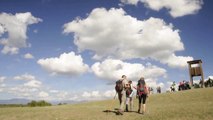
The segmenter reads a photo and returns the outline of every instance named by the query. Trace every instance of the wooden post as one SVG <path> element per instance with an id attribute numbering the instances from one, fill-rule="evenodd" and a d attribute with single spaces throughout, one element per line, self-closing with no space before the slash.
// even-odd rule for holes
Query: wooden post
<path id="1" fill-rule="evenodd" d="M 201 62 L 199 62 L 201 73 L 201 80 L 202 78 L 201 86 L 203 89 L 204 85 L 204 74 L 203 73 L 202 66 Z"/>
<path id="2" fill-rule="evenodd" d="M 193 86 L 193 81 L 191 73 L 191 64 L 188 64 L 189 70 L 190 81 L 190 85 Z"/>
<path id="3" fill-rule="evenodd" d="M 192 60 L 194 61 L 190 61 L 186 62 L 188 63 L 189 70 L 189 74 L 190 78 L 191 86 L 193 86 L 193 77 L 196 76 L 201 76 L 201 82 L 200 80 L 202 89 L 204 86 L 204 76 L 202 66 L 202 61 L 200 60 Z M 191 65 L 193 64 L 197 64 L 200 66 L 196 67 L 192 67 Z"/>

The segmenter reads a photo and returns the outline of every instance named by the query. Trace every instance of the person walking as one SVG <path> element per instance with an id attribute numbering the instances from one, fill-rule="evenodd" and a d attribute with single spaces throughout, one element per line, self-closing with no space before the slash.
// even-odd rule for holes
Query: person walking
<path id="1" fill-rule="evenodd" d="M 171 87 L 171 92 L 175 92 L 175 90 L 176 86 L 175 81 L 174 81 L 171 86 L 170 89 Z"/>
<path id="2" fill-rule="evenodd" d="M 128 84 L 129 84 L 126 90 L 126 110 L 124 111 L 129 112 L 128 106 L 130 105 L 130 111 L 134 110 L 133 109 L 133 97 L 134 93 L 133 88 L 136 89 L 138 88 L 136 86 L 135 88 L 132 84 L 132 81 L 130 80 L 129 79 Z"/>
<path id="3" fill-rule="evenodd" d="M 139 101 L 138 110 L 138 114 L 139 112 L 140 114 L 142 109 L 142 113 L 143 115 L 146 111 L 146 99 L 148 96 L 148 86 L 147 86 L 145 81 L 144 78 L 145 77 L 141 77 L 138 81 L 137 88 L 137 94 Z"/>
<path id="4" fill-rule="evenodd" d="M 125 102 L 126 98 L 126 90 L 128 86 L 128 81 L 126 75 L 122 75 L 121 82 L 122 80 L 123 89 L 121 93 L 121 100 L 120 109 L 117 111 L 122 115 L 124 111 Z"/>

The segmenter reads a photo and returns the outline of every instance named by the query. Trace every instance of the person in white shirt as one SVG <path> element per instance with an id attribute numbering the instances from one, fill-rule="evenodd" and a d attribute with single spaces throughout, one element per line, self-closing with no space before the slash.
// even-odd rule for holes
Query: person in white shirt
<path id="1" fill-rule="evenodd" d="M 123 86 L 123 89 L 121 93 L 122 94 L 121 101 L 120 108 L 118 112 L 121 114 L 123 114 L 124 110 L 125 103 L 126 97 L 126 89 L 128 85 L 128 81 L 126 75 L 122 75 L 122 78 L 121 78 Z"/>

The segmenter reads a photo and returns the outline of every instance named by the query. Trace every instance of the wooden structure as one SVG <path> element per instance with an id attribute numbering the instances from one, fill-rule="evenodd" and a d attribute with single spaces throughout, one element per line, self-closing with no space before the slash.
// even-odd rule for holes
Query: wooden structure
<path id="1" fill-rule="evenodd" d="M 189 73 L 191 86 L 193 86 L 193 77 L 196 76 L 201 76 L 201 82 L 200 80 L 201 84 L 201 87 L 205 86 L 204 85 L 204 76 L 202 66 L 202 61 L 200 60 L 192 60 L 194 61 L 189 61 L 187 62 L 189 67 Z"/>

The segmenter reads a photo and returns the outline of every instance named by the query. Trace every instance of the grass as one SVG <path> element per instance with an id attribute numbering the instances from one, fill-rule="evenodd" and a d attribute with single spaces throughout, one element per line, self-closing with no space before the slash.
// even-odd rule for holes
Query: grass
<path id="1" fill-rule="evenodd" d="M 16 107 L 0 108 L 0 120 L 122 120 L 165 120 L 213 120 L 213 88 L 204 88 L 202 89 L 195 89 L 191 90 L 172 93 L 154 94 L 149 97 L 147 103 L 147 113 L 144 115 L 135 113 L 137 112 L 126 113 L 125 112 L 123 116 L 119 116 L 114 113 L 114 108 L 118 108 L 119 106 L 118 100 L 111 100 L 91 102 L 79 104 L 67 105 L 56 106 L 44 107 Z M 136 98 L 134 101 L 134 111 L 137 111 L 138 102 Z M 112 110 L 112 112 L 102 112 L 105 110 Z"/>

